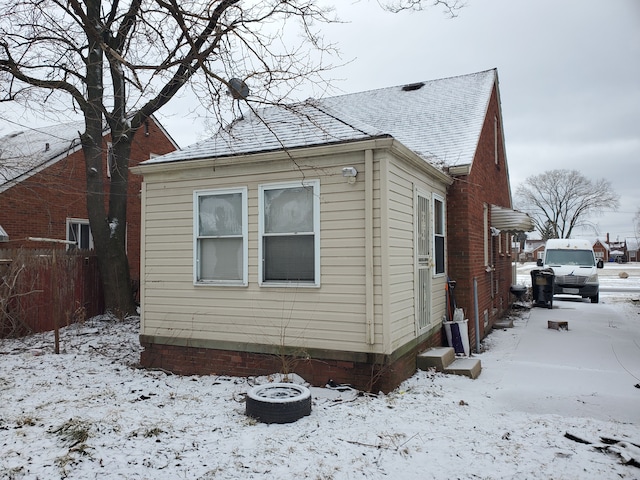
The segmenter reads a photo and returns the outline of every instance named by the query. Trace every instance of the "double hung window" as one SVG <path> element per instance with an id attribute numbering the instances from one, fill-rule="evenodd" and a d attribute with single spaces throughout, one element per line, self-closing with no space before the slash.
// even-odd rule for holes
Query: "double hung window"
<path id="1" fill-rule="evenodd" d="M 247 192 L 246 188 L 194 192 L 195 215 L 194 224 L 195 232 L 194 236 L 195 240 L 194 280 L 196 284 L 216 284 L 247 285 L 247 208 L 246 204 Z"/>
<path id="2" fill-rule="evenodd" d="M 444 199 L 434 194 L 433 199 L 433 235 L 434 241 L 433 245 L 434 251 L 433 255 L 435 264 L 434 273 L 436 275 L 445 274 L 445 214 Z"/>
<path id="3" fill-rule="evenodd" d="M 261 185 L 259 189 L 260 212 L 259 221 L 259 284 L 290 284 L 318 286 L 320 282 L 319 267 L 319 180 L 312 181 L 265 185 Z"/>

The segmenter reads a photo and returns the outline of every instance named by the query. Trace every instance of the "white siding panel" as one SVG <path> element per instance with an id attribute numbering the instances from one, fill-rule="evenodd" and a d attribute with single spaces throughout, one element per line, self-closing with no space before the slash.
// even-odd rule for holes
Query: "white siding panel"
<path id="1" fill-rule="evenodd" d="M 175 175 L 161 174 L 146 176 L 144 266 L 142 288 L 144 289 L 143 334 L 237 342 L 279 343 L 284 328 L 289 344 L 303 348 L 319 348 L 358 351 L 380 351 L 382 344 L 381 327 L 376 325 L 376 347 L 366 345 L 364 252 L 364 153 L 345 155 L 315 159 L 318 168 L 310 168 L 311 161 L 297 161 L 304 172 L 292 168 L 291 162 L 270 163 L 269 168 L 222 167 Z M 259 287 L 257 283 L 258 261 L 257 255 L 258 185 L 264 183 L 300 180 L 303 174 L 305 179 L 320 179 L 321 211 L 321 288 L 296 287 Z M 197 286 L 192 284 L 193 244 L 193 190 L 246 186 L 248 190 L 249 236 L 249 285 L 245 287 Z M 345 165 L 354 165 L 359 173 L 355 184 L 349 185 L 340 172 Z M 380 206 L 377 200 L 375 212 L 379 212 Z M 379 226 L 375 231 L 379 237 Z"/>

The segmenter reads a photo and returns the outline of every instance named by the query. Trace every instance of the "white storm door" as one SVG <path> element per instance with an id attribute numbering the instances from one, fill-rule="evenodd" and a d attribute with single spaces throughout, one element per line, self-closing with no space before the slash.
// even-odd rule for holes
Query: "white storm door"
<path id="1" fill-rule="evenodd" d="M 415 279 L 416 285 L 416 323 L 417 333 L 420 334 L 431 322 L 431 251 L 429 243 L 430 240 L 429 197 L 417 192 L 416 197 L 415 219 L 416 231 L 415 241 L 416 263 L 415 269 L 416 269 Z"/>

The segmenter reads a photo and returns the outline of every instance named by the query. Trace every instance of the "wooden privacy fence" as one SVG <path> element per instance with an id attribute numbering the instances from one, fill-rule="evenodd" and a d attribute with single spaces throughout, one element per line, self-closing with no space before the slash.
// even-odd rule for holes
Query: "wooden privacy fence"
<path id="1" fill-rule="evenodd" d="M 54 330 L 56 323 L 61 327 L 104 313 L 104 304 L 102 288 L 95 252 L 73 250 L 68 252 L 58 246 L 56 249 L 36 250 L 22 249 L 4 250 L 0 249 L 0 337 L 13 337 L 38 332 Z"/>

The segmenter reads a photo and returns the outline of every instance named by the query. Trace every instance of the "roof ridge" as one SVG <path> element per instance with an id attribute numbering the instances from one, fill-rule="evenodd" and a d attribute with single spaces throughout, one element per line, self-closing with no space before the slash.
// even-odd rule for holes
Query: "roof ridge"
<path id="1" fill-rule="evenodd" d="M 386 90 L 400 88 L 415 85 L 422 83 L 424 85 L 443 81 L 447 81 L 459 78 L 469 77 L 492 72 L 497 73 L 497 68 L 493 66 L 493 68 L 471 73 L 455 75 L 427 80 L 421 80 L 406 83 L 374 88 L 367 90 L 361 90 L 356 92 L 346 93 L 319 98 L 320 101 L 327 99 L 338 98 L 347 96 L 371 93 Z"/>

